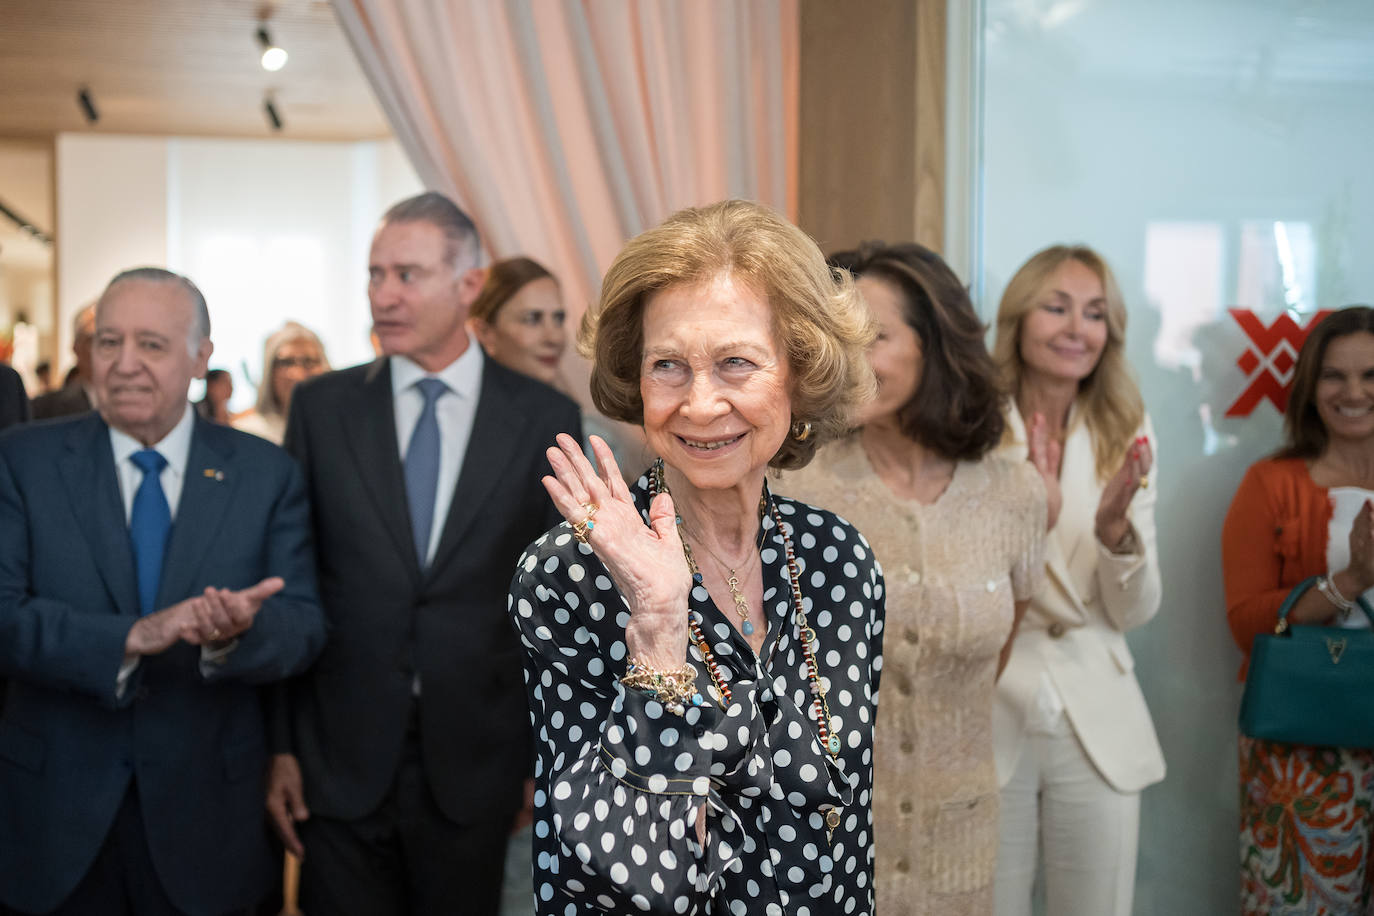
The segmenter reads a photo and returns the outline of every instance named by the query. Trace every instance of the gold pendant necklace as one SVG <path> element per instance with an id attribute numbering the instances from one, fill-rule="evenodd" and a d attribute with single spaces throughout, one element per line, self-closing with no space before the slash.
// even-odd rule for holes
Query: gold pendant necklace
<path id="1" fill-rule="evenodd" d="M 800 586 L 800 575 L 790 536 L 776 505 L 761 497 L 760 503 L 770 512 L 783 543 L 794 615 L 797 626 L 812 699 L 811 707 L 821 745 L 832 758 L 837 757 L 843 746 L 839 735 L 832 730 L 826 690 L 820 679 L 816 654 L 818 639 L 806 616 Z M 688 624 L 691 637 L 701 651 L 717 692 L 729 704 L 731 695 L 728 685 L 720 673 L 716 661 L 697 619 L 688 611 Z M 664 477 L 664 466 L 661 458 L 654 463 L 649 479 L 650 500 L 659 493 L 669 493 Z M 695 583 L 701 584 L 701 577 L 684 538 L 684 552 Z M 828 814 L 826 823 L 833 829 Z M 838 824 L 838 811 L 834 819 Z"/>
<path id="2" fill-rule="evenodd" d="M 746 559 L 746 565 L 739 570 L 729 567 L 703 542 L 702 546 L 706 549 L 708 554 L 716 561 L 720 568 L 728 571 L 729 575 L 726 582 L 735 605 L 735 609 L 742 622 L 741 629 L 745 636 L 753 635 L 755 628 L 751 620 L 751 609 L 740 587 L 739 573 L 748 571 L 752 564 L 753 555 Z M 702 584 L 703 578 L 690 545 L 685 537 L 686 527 L 680 515 L 676 519 L 681 529 L 684 554 L 695 583 Z"/>

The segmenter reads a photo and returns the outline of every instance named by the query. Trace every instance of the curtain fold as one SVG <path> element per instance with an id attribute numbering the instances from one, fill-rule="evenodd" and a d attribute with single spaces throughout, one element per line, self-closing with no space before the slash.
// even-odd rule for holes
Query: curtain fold
<path id="1" fill-rule="evenodd" d="M 424 183 L 458 200 L 477 220 L 493 258 L 523 253 L 546 263 L 559 277 L 570 313 L 576 319 L 598 290 L 601 275 L 625 241 L 682 207 L 730 197 L 754 198 L 796 218 L 799 0 L 335 0 L 334 8 L 386 115 Z"/>

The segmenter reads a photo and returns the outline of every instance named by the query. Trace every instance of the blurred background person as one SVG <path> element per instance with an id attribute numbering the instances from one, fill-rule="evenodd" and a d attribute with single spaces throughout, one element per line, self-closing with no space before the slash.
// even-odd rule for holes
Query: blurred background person
<path id="1" fill-rule="evenodd" d="M 1002 454 L 1024 460 L 1028 449 L 1027 423 L 1044 434 L 1057 465 L 1062 505 L 1046 546 L 1046 575 L 1018 629 L 995 695 L 994 737 L 1001 794 L 1001 841 L 997 865 L 996 912 L 1000 916 L 1029 915 L 1037 858 L 1043 863 L 1048 916 L 1129 916 L 1133 898 L 1141 789 L 1164 778 L 1165 763 L 1124 634 L 1150 620 L 1159 608 L 1161 590 L 1154 522 L 1153 430 L 1125 357 L 1126 306 L 1109 266 L 1089 247 L 1052 246 L 1032 256 L 1010 280 L 999 307 L 993 355 L 1010 394 Z"/>
<path id="2" fill-rule="evenodd" d="M 234 417 L 232 423 L 234 427 L 280 444 L 283 440 L 292 393 L 299 382 L 328 371 L 330 367 L 322 343 L 316 334 L 297 322 L 289 321 L 266 339 L 256 406 Z"/>
<path id="3" fill-rule="evenodd" d="M 983 328 L 963 285 L 938 255 L 920 245 L 872 243 L 831 256 L 831 264 L 850 269 L 879 329 L 867 354 L 880 386 L 851 435 L 821 450 L 810 466 L 786 476 L 779 489 L 815 505 L 830 506 L 866 534 L 887 576 L 883 691 L 875 737 L 876 911 L 935 916 L 991 912 L 998 820 L 998 785 L 993 753 L 991 710 L 999 661 L 1041 575 L 1047 512 L 1045 486 L 1032 465 L 992 455 L 1004 428 L 997 371 L 985 346 Z"/>
<path id="4" fill-rule="evenodd" d="M 559 374 L 560 362 L 567 345 L 566 312 L 558 283 L 546 268 L 528 257 L 514 257 L 494 262 L 489 268 L 483 287 L 470 312 L 470 327 L 488 356 L 510 368 L 560 389 L 565 388 Z"/>
<path id="5" fill-rule="evenodd" d="M 35 367 L 34 372 L 34 376 L 37 383 L 37 387 L 34 393 L 34 397 L 49 393 L 53 390 L 52 377 L 52 363 L 48 360 L 42 360 Z"/>
<path id="6" fill-rule="evenodd" d="M 35 398 L 32 403 L 32 418 L 38 420 L 83 413 L 95 407 L 91 369 L 91 349 L 95 328 L 95 306 L 93 302 L 79 311 L 73 318 L 73 343 L 72 350 L 76 362 L 65 378 L 63 388 Z"/>
<path id="7" fill-rule="evenodd" d="M 469 326 L 488 356 L 509 368 L 539 380 L 571 396 L 569 387 L 561 372 L 561 360 L 567 345 L 566 313 L 557 279 L 538 262 L 526 257 L 513 257 L 493 263 L 488 270 L 484 285 L 470 312 Z M 621 467 L 632 474 L 640 459 L 649 460 L 641 442 L 622 424 L 613 424 L 595 411 L 583 409 L 583 433 L 588 437 L 595 434 L 607 442 Z M 584 440 L 584 450 L 591 460 L 592 452 Z"/>
<path id="8" fill-rule="evenodd" d="M 194 404 L 198 413 L 205 420 L 223 425 L 229 425 L 230 419 L 228 405 L 233 393 L 233 381 L 228 369 L 210 369 L 205 376 L 205 393 L 203 398 Z"/>
<path id="9" fill-rule="evenodd" d="M 1278 608 L 1294 587 L 1311 576 L 1322 576 L 1320 586 L 1307 590 L 1289 611 L 1290 622 L 1368 628 L 1368 617 L 1350 604 L 1374 586 L 1374 388 L 1374 308 L 1352 307 L 1331 314 L 1312 330 L 1300 351 L 1285 415 L 1285 444 L 1277 453 L 1251 466 L 1235 494 L 1222 531 L 1222 560 L 1229 626 L 1247 661 L 1255 636 L 1276 629 Z M 1367 913 L 1371 897 L 1371 809 L 1374 805 L 1374 750 L 1349 748 L 1317 748 L 1239 736 L 1241 888 L 1241 913 Z"/>

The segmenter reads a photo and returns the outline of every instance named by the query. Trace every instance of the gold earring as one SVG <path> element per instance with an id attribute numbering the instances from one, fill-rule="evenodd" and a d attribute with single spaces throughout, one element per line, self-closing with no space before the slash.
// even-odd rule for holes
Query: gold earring
<path id="1" fill-rule="evenodd" d="M 812 429 L 810 421 L 793 421 L 790 432 L 793 439 L 799 442 L 803 442 L 810 438 Z"/>

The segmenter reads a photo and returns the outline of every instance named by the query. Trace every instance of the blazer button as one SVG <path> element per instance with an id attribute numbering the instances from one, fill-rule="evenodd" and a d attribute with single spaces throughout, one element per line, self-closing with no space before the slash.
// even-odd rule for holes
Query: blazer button
<path id="1" fill-rule="evenodd" d="M 1058 621 L 1052 623 L 1048 629 L 1048 633 L 1051 638 L 1056 639 L 1061 638 L 1066 631 L 1066 629 L 1063 623 Z"/>

